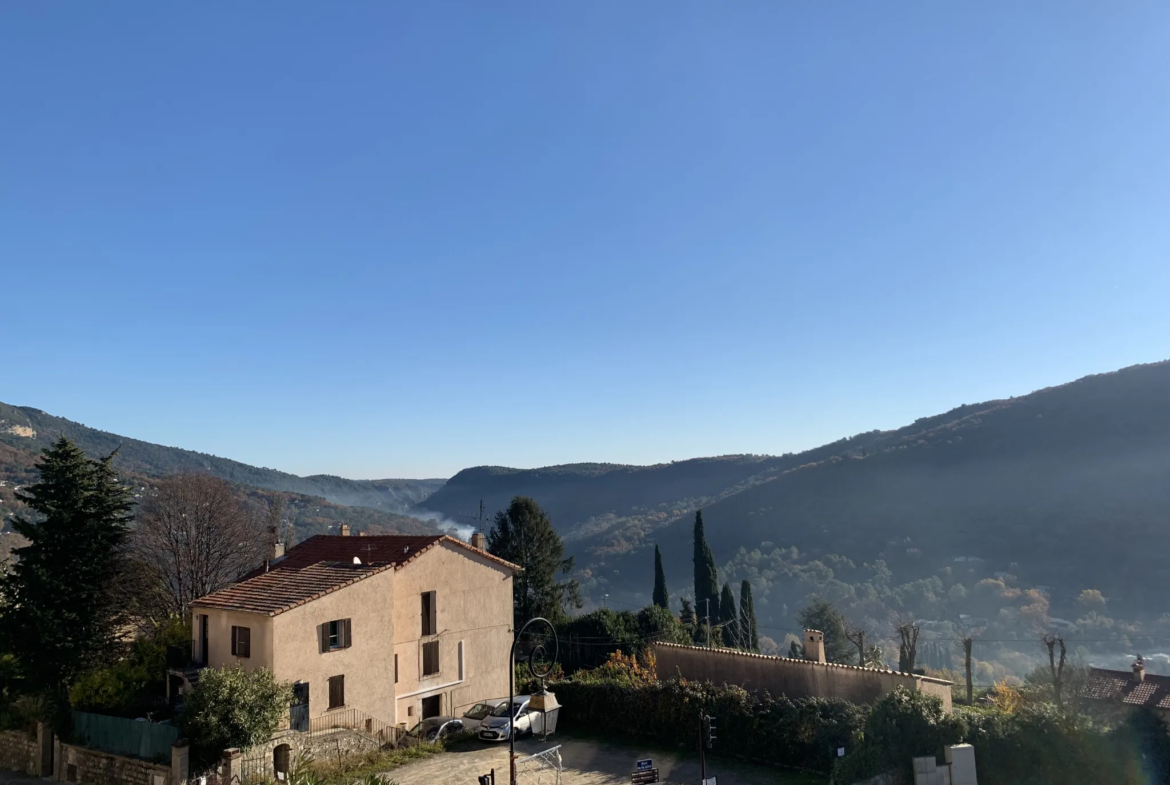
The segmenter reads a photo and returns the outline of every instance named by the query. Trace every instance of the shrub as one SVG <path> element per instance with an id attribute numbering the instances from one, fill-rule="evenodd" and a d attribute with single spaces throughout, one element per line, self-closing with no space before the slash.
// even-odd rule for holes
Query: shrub
<path id="1" fill-rule="evenodd" d="M 873 705 L 865 724 L 864 746 L 880 751 L 880 755 L 868 754 L 873 761 L 880 762 L 881 769 L 873 772 L 868 776 L 890 770 L 901 770 L 904 778 L 913 776 L 912 758 L 929 755 L 940 756 L 945 745 L 960 743 L 965 735 L 965 728 L 961 719 L 945 711 L 940 698 L 900 687 L 882 697 Z"/>
<path id="2" fill-rule="evenodd" d="M 190 634 L 188 626 L 177 617 L 157 629 L 154 634 L 134 641 L 131 645 L 126 657 L 106 667 L 93 670 L 81 675 L 70 689 L 69 702 L 74 709 L 111 714 L 137 715 L 147 708 L 152 708 L 165 691 L 167 647 L 187 643 Z"/>
<path id="3" fill-rule="evenodd" d="M 602 730 L 622 736 L 652 740 L 672 746 L 698 738 L 700 712 L 717 717 L 717 750 L 722 754 L 826 772 L 830 770 L 836 747 L 853 745 L 864 721 L 865 709 L 844 701 L 828 699 L 793 700 L 753 694 L 734 686 L 716 687 L 710 684 L 675 679 L 648 683 L 621 679 L 583 678 L 560 682 L 551 686 L 566 709 L 561 714 L 560 725 L 566 729 L 591 732 Z"/>
<path id="4" fill-rule="evenodd" d="M 265 741 L 270 738 L 287 712 L 292 698 L 291 685 L 276 682 L 271 672 L 263 668 L 248 672 L 239 667 L 229 668 L 209 668 L 202 671 L 199 681 L 188 696 L 180 721 L 180 728 L 191 743 L 192 765 L 198 768 L 210 766 L 226 748 L 246 748 Z"/>

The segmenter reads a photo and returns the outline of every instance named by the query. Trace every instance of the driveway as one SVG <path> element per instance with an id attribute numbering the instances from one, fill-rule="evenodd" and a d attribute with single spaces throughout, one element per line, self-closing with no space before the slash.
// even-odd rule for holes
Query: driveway
<path id="1" fill-rule="evenodd" d="M 517 757 L 521 758 L 559 744 L 563 766 L 560 785 L 629 785 L 636 760 L 650 757 L 659 770 L 661 781 L 670 785 L 696 785 L 700 781 L 698 759 L 658 750 L 651 751 L 636 747 L 554 736 L 547 744 L 530 738 L 517 742 Z M 449 752 L 388 772 L 388 778 L 399 785 L 476 785 L 478 776 L 495 769 L 497 785 L 508 785 L 508 750 L 506 745 L 484 746 Z M 823 785 L 826 780 L 771 768 L 714 760 L 710 760 L 706 776 L 717 776 L 719 785 Z M 541 783 L 553 783 L 549 778 Z"/>

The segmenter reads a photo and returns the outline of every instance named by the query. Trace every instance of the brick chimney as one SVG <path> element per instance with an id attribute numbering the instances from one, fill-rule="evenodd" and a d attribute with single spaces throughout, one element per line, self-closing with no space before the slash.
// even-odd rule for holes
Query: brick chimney
<path id="1" fill-rule="evenodd" d="M 1139 653 L 1132 666 L 1133 678 L 1134 682 L 1144 682 L 1145 671 L 1144 660 Z"/>
<path id="2" fill-rule="evenodd" d="M 340 524 L 339 529 L 339 535 L 348 537 L 351 533 L 350 526 L 347 524 Z"/>
<path id="3" fill-rule="evenodd" d="M 472 534 L 470 543 L 472 547 L 482 551 L 486 549 L 486 543 L 484 535 L 478 531 Z"/>
<path id="4" fill-rule="evenodd" d="M 823 640 L 824 636 L 822 631 L 806 629 L 804 632 L 804 655 L 806 660 L 826 664 L 826 658 L 824 644 Z"/>

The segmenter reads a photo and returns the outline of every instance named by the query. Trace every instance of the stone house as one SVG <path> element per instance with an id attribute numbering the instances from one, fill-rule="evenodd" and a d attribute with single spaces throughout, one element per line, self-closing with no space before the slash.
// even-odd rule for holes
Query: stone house
<path id="1" fill-rule="evenodd" d="M 1170 721 L 1170 677 L 1146 674 L 1143 657 L 1138 656 L 1130 672 L 1092 667 L 1079 693 L 1079 697 L 1092 703 L 1120 708 L 1146 707 L 1152 709 L 1165 720 Z"/>
<path id="2" fill-rule="evenodd" d="M 289 714 L 292 730 L 309 730 L 310 724 L 346 713 L 387 725 L 412 726 L 421 718 L 457 713 L 479 700 L 508 694 L 508 654 L 512 641 L 513 576 L 520 568 L 485 552 L 482 535 L 476 535 L 470 545 L 449 536 L 350 536 L 345 525 L 340 536 L 316 535 L 283 554 L 278 544 L 265 565 L 232 584 L 192 602 L 192 650 L 195 667 L 182 674 L 181 690 L 198 679 L 198 667 L 240 666 L 247 670 L 266 667 L 277 679 L 293 683 L 296 698 Z"/>

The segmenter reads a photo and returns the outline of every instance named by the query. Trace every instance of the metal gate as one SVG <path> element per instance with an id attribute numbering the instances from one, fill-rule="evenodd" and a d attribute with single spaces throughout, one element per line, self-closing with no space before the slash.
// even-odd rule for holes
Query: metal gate
<path id="1" fill-rule="evenodd" d="M 293 700 L 290 706 L 290 728 L 295 731 L 306 732 L 310 731 L 309 712 L 309 682 L 298 682 L 293 685 Z"/>
<path id="2" fill-rule="evenodd" d="M 560 751 L 560 744 L 542 752 L 523 758 L 517 759 L 516 764 L 517 782 L 526 785 L 557 785 L 561 782 L 562 762 Z"/>

